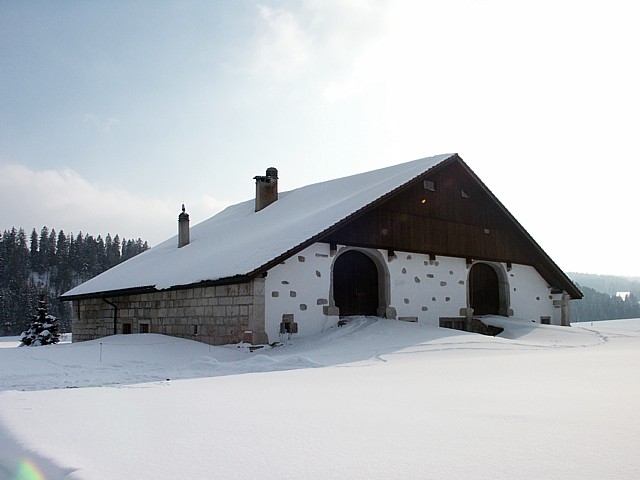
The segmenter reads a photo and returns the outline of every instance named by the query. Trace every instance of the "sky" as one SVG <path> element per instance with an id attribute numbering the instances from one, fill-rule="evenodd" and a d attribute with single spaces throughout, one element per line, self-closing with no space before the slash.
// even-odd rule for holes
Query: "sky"
<path id="1" fill-rule="evenodd" d="M 0 228 L 41 228 L 143 239 L 154 245 L 177 233 L 177 217 L 184 202 L 193 226 L 226 207 L 254 196 L 254 177 L 273 165 L 279 169 L 280 191 L 442 153 L 457 152 L 564 271 L 640 276 L 638 241 L 638 133 L 640 129 L 640 71 L 637 66 L 637 47 L 640 43 L 636 2 L 452 0 L 446 2 L 349 0 L 61 2 L 0 1 Z"/>

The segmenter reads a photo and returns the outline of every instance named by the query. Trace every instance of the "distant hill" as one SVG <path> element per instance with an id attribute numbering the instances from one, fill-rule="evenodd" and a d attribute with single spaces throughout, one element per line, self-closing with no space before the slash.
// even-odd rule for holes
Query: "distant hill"
<path id="1" fill-rule="evenodd" d="M 640 277 L 626 277 L 606 275 L 601 275 L 570 272 L 567 274 L 575 283 L 592 288 L 600 292 L 614 295 L 618 292 L 630 292 L 640 299 Z"/>
<path id="2" fill-rule="evenodd" d="M 584 294 L 584 298 L 580 300 L 573 300 L 571 306 L 571 322 L 607 320 L 629 318 L 640 318 L 640 305 L 637 301 L 640 297 L 640 277 L 626 277 L 568 272 L 568 276 L 577 284 Z M 629 292 L 629 296 L 625 298 L 618 297 L 617 292 Z"/>

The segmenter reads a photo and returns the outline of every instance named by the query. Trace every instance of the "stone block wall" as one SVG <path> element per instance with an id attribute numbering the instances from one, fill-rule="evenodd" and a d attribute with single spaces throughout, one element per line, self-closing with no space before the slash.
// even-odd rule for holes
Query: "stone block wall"
<path id="1" fill-rule="evenodd" d="M 158 333 L 195 340 L 217 345 L 235 343 L 248 340 L 266 340 L 264 333 L 264 279 L 255 279 L 247 283 L 228 285 L 203 287 L 112 297 L 106 299 L 117 307 L 117 321 L 116 330 L 118 334 L 127 333 L 127 328 L 132 333 Z M 84 341 L 114 334 L 114 307 L 101 298 L 94 298 L 74 301 L 73 341 Z M 250 330 L 252 335 L 244 334 Z"/>

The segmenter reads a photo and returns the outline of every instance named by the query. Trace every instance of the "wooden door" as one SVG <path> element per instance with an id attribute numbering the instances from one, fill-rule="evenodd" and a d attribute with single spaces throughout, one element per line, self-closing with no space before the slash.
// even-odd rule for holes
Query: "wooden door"
<path id="1" fill-rule="evenodd" d="M 470 306 L 474 311 L 474 315 L 499 315 L 500 306 L 499 289 L 500 288 L 497 274 L 493 267 L 484 263 L 479 263 L 472 266 L 469 276 L 469 284 Z"/>
<path id="2" fill-rule="evenodd" d="M 350 250 L 340 255 L 336 260 L 333 270 L 334 301 L 336 306 L 340 308 L 340 316 L 363 315 L 375 316 L 379 305 L 378 290 L 378 272 L 375 263 L 366 255 L 358 251 Z"/>

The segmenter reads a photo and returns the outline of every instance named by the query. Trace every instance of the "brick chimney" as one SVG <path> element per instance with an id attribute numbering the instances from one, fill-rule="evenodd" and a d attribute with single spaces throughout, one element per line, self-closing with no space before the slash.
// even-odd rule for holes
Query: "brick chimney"
<path id="1" fill-rule="evenodd" d="M 189 216 L 185 210 L 185 206 L 183 203 L 182 208 L 182 213 L 179 214 L 178 219 L 178 249 L 190 243 L 189 220 Z"/>
<path id="2" fill-rule="evenodd" d="M 255 212 L 257 212 L 263 209 L 278 199 L 278 172 L 276 168 L 271 167 L 266 170 L 266 176 L 258 176 L 254 177 L 256 184 Z"/>

